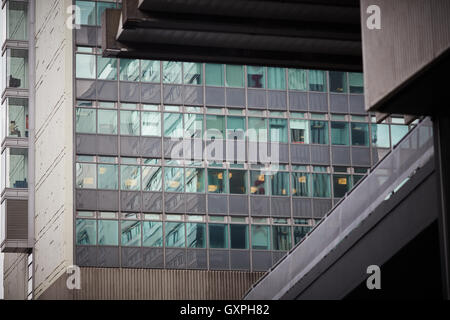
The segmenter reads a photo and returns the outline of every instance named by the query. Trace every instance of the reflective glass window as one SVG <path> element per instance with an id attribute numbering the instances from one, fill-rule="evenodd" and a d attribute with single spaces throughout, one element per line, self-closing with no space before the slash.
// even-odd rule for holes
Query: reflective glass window
<path id="1" fill-rule="evenodd" d="M 84 219 L 77 219 L 76 222 L 76 241 L 77 245 L 96 245 L 97 241 L 96 220 Z"/>
<path id="2" fill-rule="evenodd" d="M 114 2 L 104 2 L 98 1 L 97 4 L 97 25 L 100 26 L 102 22 L 101 18 L 104 11 L 108 8 L 115 8 L 116 6 Z"/>
<path id="3" fill-rule="evenodd" d="M 234 87 L 243 88 L 244 86 L 244 66 L 240 65 L 226 65 L 226 86 L 229 87 Z"/>
<path id="4" fill-rule="evenodd" d="M 269 226 L 263 225 L 252 225 L 252 249 L 261 250 L 270 250 L 271 248 L 270 235 Z"/>
<path id="5" fill-rule="evenodd" d="M 205 192 L 205 177 L 204 173 L 205 171 L 204 169 L 196 168 L 186 168 L 186 192 L 202 193 Z"/>
<path id="6" fill-rule="evenodd" d="M 248 225 L 235 224 L 231 224 L 230 227 L 230 245 L 231 249 L 247 249 L 249 248 L 248 239 Z"/>
<path id="7" fill-rule="evenodd" d="M 142 112 L 141 114 L 142 128 L 142 135 L 145 136 L 153 136 L 160 137 L 161 135 L 161 114 L 158 112 Z"/>
<path id="8" fill-rule="evenodd" d="M 324 198 L 330 198 L 331 194 L 330 189 L 331 191 L 330 182 L 330 175 L 328 174 L 312 174 L 312 175 L 313 197 Z"/>
<path id="9" fill-rule="evenodd" d="M 164 170 L 165 187 L 165 191 L 172 192 L 183 192 L 184 190 L 184 168 L 170 167 L 165 167 Z"/>
<path id="10" fill-rule="evenodd" d="M 142 169 L 142 178 L 143 190 L 146 191 L 162 191 L 162 171 L 161 167 L 157 167 L 143 166 Z"/>
<path id="11" fill-rule="evenodd" d="M 224 139 L 225 135 L 224 136 L 225 130 L 225 118 L 224 116 L 212 115 L 206 115 L 206 121 L 207 139 Z"/>
<path id="12" fill-rule="evenodd" d="M 265 88 L 265 67 L 257 66 L 247 66 L 248 87 L 251 88 Z"/>
<path id="13" fill-rule="evenodd" d="M 117 190 L 118 188 L 118 166 L 114 165 L 98 164 L 98 188 L 100 189 L 104 189 Z"/>
<path id="14" fill-rule="evenodd" d="M 97 183 L 96 164 L 78 163 L 76 165 L 76 187 L 78 188 L 93 189 L 97 188 Z"/>
<path id="15" fill-rule="evenodd" d="M 95 55 L 83 54 L 76 54 L 76 77 L 79 78 L 91 79 L 95 79 L 96 75 L 95 69 L 96 67 L 96 57 Z"/>
<path id="16" fill-rule="evenodd" d="M 188 138 L 202 138 L 203 136 L 203 115 L 201 114 L 186 113 L 184 116 L 185 126 L 184 124 L 185 130 L 185 137 Z"/>
<path id="17" fill-rule="evenodd" d="M 185 225 L 184 223 L 172 222 L 166 222 L 165 225 L 165 243 L 166 247 L 185 247 Z"/>
<path id="18" fill-rule="evenodd" d="M 311 122 L 310 120 L 311 136 L 311 143 L 316 144 L 328 144 L 328 122 L 324 121 L 320 121 L 312 120 Z"/>
<path id="19" fill-rule="evenodd" d="M 264 195 L 269 193 L 268 188 L 268 181 L 267 176 L 262 173 L 260 172 L 262 171 L 250 171 L 250 193 L 253 194 L 257 194 Z"/>
<path id="20" fill-rule="evenodd" d="M 320 92 L 324 92 L 327 90 L 326 81 L 326 71 L 316 70 L 309 70 L 309 90 L 312 91 Z"/>
<path id="21" fill-rule="evenodd" d="M 288 135 L 287 120 L 285 119 L 284 119 L 273 118 L 269 119 L 270 137 L 270 142 L 287 143 L 288 141 Z"/>
<path id="22" fill-rule="evenodd" d="M 76 11 L 76 15 L 75 20 L 76 24 L 81 25 L 96 25 L 96 17 L 95 2 L 91 1 L 76 1 L 76 5 L 78 8 Z"/>
<path id="23" fill-rule="evenodd" d="M 228 248 L 228 225 L 222 224 L 209 224 L 209 247 L 213 249 L 220 248 Z"/>
<path id="24" fill-rule="evenodd" d="M 7 98 L 7 109 L 6 113 L 7 135 L 9 137 L 28 137 L 29 122 L 28 115 L 28 100 L 20 98 Z"/>
<path id="25" fill-rule="evenodd" d="M 141 223 L 140 221 L 128 220 L 122 220 L 121 223 L 121 245 L 124 246 L 132 246 L 137 247 L 141 246 Z"/>
<path id="26" fill-rule="evenodd" d="M 340 198 L 344 196 L 351 188 L 351 182 L 350 175 L 340 175 L 342 174 L 336 175 L 337 174 L 333 175 L 333 189 L 334 197 L 336 198 Z"/>
<path id="27" fill-rule="evenodd" d="M 118 221 L 116 220 L 98 220 L 98 245 L 114 246 L 118 246 Z"/>
<path id="28" fill-rule="evenodd" d="M 162 222 L 147 221 L 143 221 L 143 246 L 148 247 L 162 247 L 163 245 L 163 229 Z"/>
<path id="29" fill-rule="evenodd" d="M 224 65 L 222 64 L 216 64 L 206 63 L 205 66 L 205 81 L 207 86 L 223 86 L 224 84 Z"/>
<path id="30" fill-rule="evenodd" d="M 226 181 L 225 176 L 226 172 L 225 170 L 213 169 L 208 169 L 208 192 L 211 193 L 226 193 Z"/>
<path id="31" fill-rule="evenodd" d="M 230 170 L 229 173 L 229 181 L 230 193 L 233 194 L 246 194 L 247 187 L 247 171 L 239 170 Z"/>
<path id="32" fill-rule="evenodd" d="M 281 68 L 269 67 L 267 69 L 267 75 L 268 89 L 286 90 L 286 79 L 285 68 Z"/>
<path id="33" fill-rule="evenodd" d="M 19 40 L 24 41 L 28 40 L 28 3 L 24 1 L 14 1 L 10 0 L 6 2 L 6 35 L 8 40 Z"/>
<path id="34" fill-rule="evenodd" d="M 307 71 L 302 69 L 288 69 L 289 87 L 290 90 L 297 90 L 306 91 L 307 89 Z"/>
<path id="35" fill-rule="evenodd" d="M 329 72 L 330 92 L 337 93 L 346 93 L 347 91 L 347 74 L 344 72 L 335 71 L 331 71 Z"/>
<path id="36" fill-rule="evenodd" d="M 312 228 L 313 227 L 307 226 L 295 226 L 293 227 L 294 241 L 294 245 L 298 244 L 306 235 Z"/>
<path id="37" fill-rule="evenodd" d="M 349 89 L 350 93 L 357 93 L 361 94 L 364 93 L 364 83 L 363 74 L 361 73 L 350 73 L 348 74 L 349 80 Z"/>
<path id="38" fill-rule="evenodd" d="M 246 125 L 246 121 L 245 117 L 241 117 L 229 116 L 227 118 L 227 138 L 230 140 L 243 140 L 245 139 Z"/>
<path id="39" fill-rule="evenodd" d="M 393 146 L 394 146 L 399 143 L 402 138 L 408 133 L 408 126 L 404 125 L 391 125 L 391 141 Z"/>
<path id="40" fill-rule="evenodd" d="M 293 143 L 306 144 L 310 144 L 308 122 L 307 120 L 292 119 L 290 120 L 291 138 L 291 142 Z"/>
<path id="41" fill-rule="evenodd" d="M 263 118 L 249 117 L 248 120 L 248 133 L 249 141 L 256 142 L 267 142 L 267 119 Z"/>
<path id="42" fill-rule="evenodd" d="M 120 61 L 120 80 L 123 81 L 139 81 L 139 60 L 135 59 L 125 59 L 121 58 Z"/>
<path id="43" fill-rule="evenodd" d="M 271 182 L 271 194 L 277 196 L 288 196 L 289 194 L 289 173 L 285 172 L 277 172 L 271 175 L 270 174 Z"/>
<path id="44" fill-rule="evenodd" d="M 138 166 L 126 165 L 122 165 L 120 166 L 121 174 L 121 190 L 140 190 L 141 186 L 140 176 L 141 172 L 141 168 Z"/>
<path id="45" fill-rule="evenodd" d="M 187 223 L 186 225 L 187 231 L 186 229 L 187 235 L 187 247 L 190 248 L 206 248 L 206 224 L 202 223 Z"/>
<path id="46" fill-rule="evenodd" d="M 372 124 L 371 127 L 372 144 L 374 147 L 381 148 L 390 148 L 390 142 L 389 125 L 385 124 Z"/>
<path id="47" fill-rule="evenodd" d="M 97 56 L 97 78 L 101 80 L 117 80 L 117 59 L 115 58 L 106 58 L 101 56 Z"/>
<path id="48" fill-rule="evenodd" d="M 12 49 L 8 48 L 6 52 L 7 55 L 6 64 L 7 87 L 12 88 L 19 88 L 24 89 L 28 88 L 28 50 L 18 49 Z"/>
<path id="49" fill-rule="evenodd" d="M 182 80 L 182 64 L 181 62 L 169 61 L 164 61 L 163 64 L 163 83 L 172 84 L 180 84 L 182 83 L 181 78 Z"/>
<path id="50" fill-rule="evenodd" d="M 117 111 L 115 110 L 105 110 L 99 109 L 98 112 L 98 133 L 101 134 L 116 134 L 118 133 L 117 128 Z"/>
<path id="51" fill-rule="evenodd" d="M 307 197 L 311 197 L 310 176 L 309 174 L 305 173 L 298 172 L 294 172 L 293 174 L 292 172 L 292 195 L 294 196 Z"/>
<path id="52" fill-rule="evenodd" d="M 347 122 L 331 122 L 331 135 L 332 145 L 339 145 L 348 146 L 349 144 L 349 126 Z"/>
<path id="53" fill-rule="evenodd" d="M 184 132 L 183 131 L 183 121 L 182 114 L 176 113 L 164 113 L 164 137 L 180 138 L 183 137 Z"/>
<path id="54" fill-rule="evenodd" d="M 368 124 L 364 123 L 351 123 L 352 144 L 354 146 L 368 146 L 369 144 L 369 135 Z"/>
<path id="55" fill-rule="evenodd" d="M 160 81 L 160 61 L 148 60 L 141 60 L 141 80 L 142 82 L 146 82 L 159 83 Z"/>
<path id="56" fill-rule="evenodd" d="M 272 226 L 272 230 L 273 248 L 275 250 L 286 251 L 290 250 L 291 246 L 291 228 L 288 226 Z"/>
<path id="57" fill-rule="evenodd" d="M 127 111 L 124 110 L 120 111 L 120 134 L 123 135 L 131 135 L 136 136 L 140 135 L 140 112 L 138 111 Z"/>
<path id="58" fill-rule="evenodd" d="M 96 109 L 76 108 L 76 132 L 79 133 L 96 133 Z"/>
<path id="59" fill-rule="evenodd" d="M 185 62 L 183 67 L 184 69 L 184 84 L 188 84 L 201 85 L 202 83 L 202 68 L 203 68 L 201 63 L 191 63 Z"/>

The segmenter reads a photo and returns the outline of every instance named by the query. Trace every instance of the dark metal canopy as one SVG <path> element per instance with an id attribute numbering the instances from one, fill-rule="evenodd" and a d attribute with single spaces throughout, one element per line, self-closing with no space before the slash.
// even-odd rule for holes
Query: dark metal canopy
<path id="1" fill-rule="evenodd" d="M 362 57 L 359 0 L 321 0 L 317 1 L 285 0 L 225 0 L 124 0 L 121 10 L 107 9 L 102 17 L 103 52 L 105 56 L 132 58 L 161 59 L 225 63 L 249 64 L 356 71 L 362 71 Z"/>

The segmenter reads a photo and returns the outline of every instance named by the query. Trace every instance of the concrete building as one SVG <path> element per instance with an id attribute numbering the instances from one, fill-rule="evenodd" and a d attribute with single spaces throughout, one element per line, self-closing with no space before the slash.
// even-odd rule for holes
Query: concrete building
<path id="1" fill-rule="evenodd" d="M 335 56 L 317 53 L 317 62 L 305 55 L 293 65 L 262 59 L 266 54 L 254 52 L 268 67 L 256 63 L 247 65 L 223 58 L 192 54 L 187 57 L 167 54 L 164 47 L 149 61 L 129 48 L 106 47 L 105 42 L 111 40 L 99 25 L 111 23 L 108 15 L 120 17 L 134 1 L 123 1 L 5 0 L 2 9 L 2 124 L 1 249 L 4 254 L 4 293 L 6 299 L 108 299 L 184 299 L 238 299 L 307 234 L 351 189 L 376 164 L 418 123 L 394 115 L 381 121 L 365 108 L 363 77 L 355 43 Z M 71 290 L 66 285 L 68 268 L 74 265 L 81 267 L 81 289 Z M 350 31 L 341 42 L 358 42 Z M 123 32 L 124 43 L 137 35 Z M 325 42 L 316 48 L 323 52 L 331 42 Z M 215 147 L 223 140 L 222 149 Z"/>

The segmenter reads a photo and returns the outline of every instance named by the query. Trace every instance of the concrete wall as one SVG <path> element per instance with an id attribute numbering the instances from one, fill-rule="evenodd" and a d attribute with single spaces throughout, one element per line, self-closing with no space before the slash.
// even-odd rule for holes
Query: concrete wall
<path id="1" fill-rule="evenodd" d="M 8 300 L 25 300 L 27 297 L 27 254 L 21 254 L 5 253 L 4 256 L 4 263 L 3 282 L 4 298 Z"/>
<path id="2" fill-rule="evenodd" d="M 34 293 L 36 298 L 57 279 L 73 261 L 73 196 L 72 192 L 73 180 L 72 85 L 72 60 L 72 30 L 66 25 L 66 21 L 70 18 L 66 8 L 72 5 L 71 0 L 48 0 L 36 2 L 36 29 L 35 33 L 36 43 L 36 114 L 35 123 L 36 133 L 35 142 L 36 146 L 35 163 L 35 199 L 35 214 Z"/>

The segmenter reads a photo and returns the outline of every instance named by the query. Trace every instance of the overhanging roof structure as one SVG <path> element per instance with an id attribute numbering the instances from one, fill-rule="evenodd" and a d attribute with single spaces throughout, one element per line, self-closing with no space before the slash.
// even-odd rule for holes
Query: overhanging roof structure
<path id="1" fill-rule="evenodd" d="M 266 65 L 353 71 L 362 71 L 362 56 L 359 0 L 302 0 L 225 0 L 179 0 L 175 1 L 159 0 L 124 0 L 121 10 L 109 9 L 102 15 L 103 54 L 106 56 L 154 59 Z"/>

